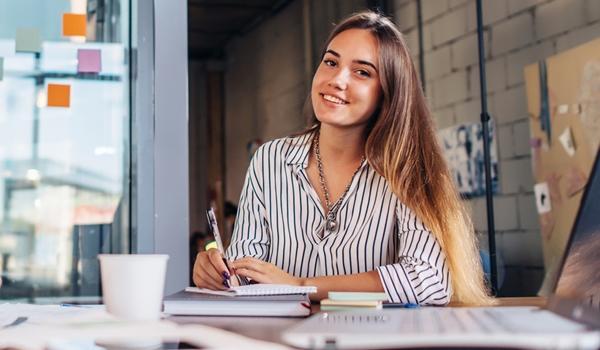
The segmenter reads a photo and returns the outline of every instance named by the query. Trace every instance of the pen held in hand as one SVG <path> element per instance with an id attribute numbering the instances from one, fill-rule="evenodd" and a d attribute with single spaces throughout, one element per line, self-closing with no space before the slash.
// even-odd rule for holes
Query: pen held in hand
<path id="1" fill-rule="evenodd" d="M 233 271 L 233 276 L 235 276 L 237 281 L 239 285 L 246 285 L 250 283 L 247 278 L 243 276 L 239 276 L 231 266 L 228 263 L 225 257 L 224 247 L 222 241 L 213 207 L 207 210 L 207 218 L 208 222 L 216 243 L 216 248 L 222 256 L 223 261 L 225 265 L 228 270 L 227 275 L 223 274 L 224 280 L 224 285 L 231 289 L 231 283 L 230 279 Z"/>

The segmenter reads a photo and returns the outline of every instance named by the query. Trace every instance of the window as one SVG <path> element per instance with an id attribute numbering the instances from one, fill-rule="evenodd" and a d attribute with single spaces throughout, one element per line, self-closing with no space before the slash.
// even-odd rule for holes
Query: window
<path id="1" fill-rule="evenodd" d="M 101 294 L 97 254 L 130 252 L 130 168 L 131 82 L 129 70 L 131 0 L 88 0 L 54 1 L 22 0 L 18 1 L 0 0 L 0 70 L 0 130 L 0 269 L 2 280 L 0 299 L 23 299 L 36 302 L 49 297 L 96 297 Z M 65 13 L 83 14 L 85 19 L 85 36 L 63 36 L 63 17 Z M 39 52 L 15 52 L 22 44 L 35 45 L 36 31 L 41 41 Z"/>

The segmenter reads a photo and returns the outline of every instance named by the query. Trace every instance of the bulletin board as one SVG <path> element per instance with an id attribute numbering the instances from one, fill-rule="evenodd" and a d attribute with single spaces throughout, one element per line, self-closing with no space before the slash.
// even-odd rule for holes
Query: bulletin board
<path id="1" fill-rule="evenodd" d="M 534 182 L 534 192 L 540 224 L 546 274 L 540 293 L 545 294 L 551 291 L 557 276 L 557 272 L 578 210 L 583 190 L 587 181 L 600 141 L 600 38 L 588 43 L 527 66 L 524 71 L 530 124 L 530 141 Z"/>

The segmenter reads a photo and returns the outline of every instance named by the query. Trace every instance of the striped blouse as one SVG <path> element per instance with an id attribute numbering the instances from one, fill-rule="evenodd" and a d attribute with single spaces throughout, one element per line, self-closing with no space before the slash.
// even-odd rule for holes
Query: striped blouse
<path id="1" fill-rule="evenodd" d="M 226 253 L 229 259 L 251 256 L 271 263 L 296 277 L 311 277 L 333 275 L 345 275 L 377 270 L 389 300 L 395 302 L 434 305 L 444 305 L 448 303 L 451 295 L 449 272 L 445 256 L 434 236 L 405 204 L 393 194 L 386 180 L 364 161 L 354 178 L 337 214 L 338 229 L 334 232 L 325 231 L 325 215 L 317 194 L 310 183 L 306 171 L 314 132 L 304 135 L 279 139 L 265 143 L 255 153 L 250 164 L 242 191 L 232 239 Z"/>

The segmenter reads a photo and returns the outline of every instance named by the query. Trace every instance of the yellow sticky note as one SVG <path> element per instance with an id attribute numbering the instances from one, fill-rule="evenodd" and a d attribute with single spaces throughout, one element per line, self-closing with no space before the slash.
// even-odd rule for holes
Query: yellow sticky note
<path id="1" fill-rule="evenodd" d="M 47 106 L 52 107 L 70 107 L 70 85 L 58 84 L 48 84 L 47 89 Z"/>
<path id="2" fill-rule="evenodd" d="M 63 36 L 86 36 L 86 15 L 80 14 L 64 13 L 63 16 L 63 21 L 62 32 Z"/>

